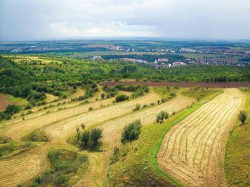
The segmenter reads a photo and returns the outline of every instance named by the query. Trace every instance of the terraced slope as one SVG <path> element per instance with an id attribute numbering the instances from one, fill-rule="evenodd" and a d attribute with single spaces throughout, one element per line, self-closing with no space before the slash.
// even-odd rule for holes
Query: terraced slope
<path id="1" fill-rule="evenodd" d="M 131 113 L 136 104 L 139 103 L 142 105 L 145 104 L 149 104 L 153 102 L 155 103 L 156 101 L 160 99 L 159 95 L 155 93 L 150 93 L 146 95 L 141 97 L 127 102 L 119 103 L 116 104 L 106 108 L 104 108 L 80 115 L 60 121 L 44 127 L 43 129 L 46 134 L 52 139 L 54 139 L 61 136 L 67 135 L 74 132 L 77 127 L 81 127 L 80 126 L 83 122 L 87 127 L 91 125 L 100 123 L 110 119 L 114 118 Z"/>
<path id="2" fill-rule="evenodd" d="M 47 159 L 46 161 L 47 155 L 47 146 L 42 146 L 44 147 L 38 147 L 34 149 L 12 157 L 0 160 L 0 186 L 3 187 L 12 187 L 27 181 L 35 177 L 36 176 L 48 166 Z"/>
<path id="3" fill-rule="evenodd" d="M 224 149 L 227 138 L 230 131 L 232 129 L 235 118 L 241 106 L 244 96 L 238 89 L 226 89 L 223 94 L 220 95 L 211 101 L 207 103 L 184 120 L 174 126 L 166 135 L 158 155 L 158 162 L 161 169 L 170 174 L 186 186 L 224 186 L 226 185 L 223 168 L 224 153 Z"/>
<path id="4" fill-rule="evenodd" d="M 83 179 L 74 186 L 103 186 L 105 183 L 107 170 L 108 170 L 110 159 L 113 152 L 114 147 L 119 145 L 122 131 L 125 125 L 135 120 L 140 119 L 143 126 L 144 125 L 154 123 L 157 115 L 161 110 L 167 111 L 171 114 L 172 112 L 181 110 L 192 104 L 193 100 L 187 97 L 183 96 L 179 96 L 169 102 L 150 108 L 127 115 L 104 123 L 98 126 L 103 129 L 103 136 L 104 152 L 89 155 L 91 163 L 90 168 Z"/>
<path id="5" fill-rule="evenodd" d="M 14 122 L 8 126 L 6 130 L 2 129 L 5 133 L 7 137 L 8 136 L 15 140 L 17 140 L 22 136 L 33 130 L 56 122 L 60 120 L 66 119 L 80 114 L 88 112 L 90 106 L 94 109 L 99 108 L 103 105 L 110 105 L 114 99 L 109 99 L 96 101 L 97 102 L 90 103 L 72 108 L 61 110 L 55 112 L 25 120 L 26 121 L 20 120 L 17 121 L 19 122 Z"/>
<path id="6" fill-rule="evenodd" d="M 2 129 L 7 131 L 2 134 L 7 135 L 17 140 L 28 132 L 32 130 L 43 126 L 53 121 L 53 120 L 62 118 L 63 120 L 59 122 L 60 125 L 57 127 L 58 123 L 53 123 L 45 128 L 50 134 L 50 131 L 56 134 L 55 136 L 50 136 L 55 140 L 47 144 L 41 145 L 29 151 L 20 154 L 16 156 L 0 160 L 0 186 L 15 186 L 20 183 L 25 182 L 31 179 L 40 173 L 44 170 L 46 166 L 45 164 L 47 156 L 47 152 L 50 147 L 63 148 L 70 148 L 71 146 L 65 144 L 66 140 L 66 137 L 75 131 L 76 125 L 80 125 L 82 122 L 82 116 L 87 117 L 89 123 L 86 124 L 86 126 L 106 121 L 112 119 L 112 118 L 121 116 L 127 113 L 131 113 L 133 108 L 138 102 L 141 103 L 155 102 L 161 98 L 158 94 L 152 92 L 142 97 L 129 101 L 121 103 L 97 110 L 93 111 L 74 117 L 70 117 L 65 120 L 65 116 L 71 116 L 72 114 L 65 113 L 65 111 L 59 111 L 56 113 L 47 115 L 42 118 L 26 120 L 19 124 L 10 126 L 10 129 Z M 79 112 L 76 109 L 75 112 Z M 97 115 L 100 118 L 96 118 Z"/>

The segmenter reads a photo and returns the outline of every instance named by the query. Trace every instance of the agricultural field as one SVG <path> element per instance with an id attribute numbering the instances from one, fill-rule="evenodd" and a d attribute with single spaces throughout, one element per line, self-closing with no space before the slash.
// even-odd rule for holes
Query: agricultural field
<path id="1" fill-rule="evenodd" d="M 223 165 L 225 145 L 230 132 L 236 120 L 236 117 L 242 105 L 245 95 L 238 90 L 232 89 L 227 89 L 223 93 L 204 105 L 184 120 L 174 126 L 166 135 L 157 158 L 161 169 L 172 175 L 175 178 L 183 184 L 189 186 L 218 186 L 216 185 L 226 186 L 226 181 L 224 175 Z"/>
<path id="2" fill-rule="evenodd" d="M 249 87 L 248 74 L 248 69 L 237 69 L 236 73 L 233 68 L 210 67 L 196 66 L 192 75 L 196 80 L 192 82 L 185 82 L 182 78 L 187 74 L 190 67 L 170 70 L 159 70 L 143 65 L 129 62 L 103 61 L 50 56 L 22 55 L 7 55 L 0 57 L 1 69 L 0 100 L 3 105 L 0 117 L 0 186 L 8 187 L 67 186 L 94 186 L 224 186 L 228 185 L 237 186 L 245 186 L 249 185 L 247 148 L 249 119 L 241 126 L 238 117 L 241 110 L 247 111 L 249 116 L 249 88 L 240 87 Z M 205 76 L 199 70 L 206 72 L 212 69 L 228 76 L 228 80 L 234 76 L 246 82 L 201 82 Z M 171 82 L 166 82 L 167 78 L 175 80 Z M 162 81 L 155 80 L 162 76 Z M 242 160 L 241 164 L 233 161 Z M 240 170 L 243 174 L 235 175 Z"/>
<path id="3" fill-rule="evenodd" d="M 25 99 L 21 98 L 19 98 L 9 95 L 5 94 L 1 94 L 0 92 L 0 111 L 4 111 L 8 105 L 26 105 L 28 103 Z"/>

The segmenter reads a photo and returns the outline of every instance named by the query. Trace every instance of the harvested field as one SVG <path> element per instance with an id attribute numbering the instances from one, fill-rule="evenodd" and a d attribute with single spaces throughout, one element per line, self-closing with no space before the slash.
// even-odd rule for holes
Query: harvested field
<path id="1" fill-rule="evenodd" d="M 47 145 L 48 144 L 42 145 L 38 147 L 29 151 L 22 153 L 17 156 L 11 157 L 5 160 L 0 160 L 0 174 L 2 181 L 0 179 L 0 184 L 3 184 L 3 186 L 12 186 L 20 183 L 25 182 L 31 179 L 43 171 L 46 167 L 42 161 L 42 160 L 47 158 L 47 153 L 48 147 L 54 146 L 58 147 L 62 146 L 63 148 L 71 146 L 65 144 L 66 139 L 65 138 L 70 134 L 75 131 L 76 125 L 80 125 L 82 123 L 81 118 L 86 116 L 86 119 L 88 119 L 88 125 L 99 123 L 124 114 L 132 112 L 132 107 L 138 102 L 142 103 L 155 102 L 161 97 L 154 93 L 149 93 L 149 94 L 131 101 L 116 104 L 109 107 L 104 108 L 81 115 L 74 117 L 70 117 L 69 119 L 61 121 L 57 127 L 58 123 L 53 124 L 44 128 L 44 129 L 48 134 L 53 133 L 56 135 L 50 136 L 54 138 L 59 137 L 59 136 L 64 138 L 60 139 L 56 139 L 59 141 L 53 141 Z M 4 129 L 8 131 L 6 134 L 14 139 L 18 139 L 23 136 L 32 129 L 36 129 L 46 124 L 49 124 L 51 119 L 55 120 L 54 117 L 59 119 L 66 116 L 68 113 L 58 114 L 52 114 L 50 119 L 49 114 L 40 120 L 36 119 L 26 120 L 21 123 L 14 125 L 9 129 Z M 16 168 L 15 170 L 11 170 L 12 166 Z M 76 121 L 78 118 L 80 121 Z M 44 167 L 40 166 L 43 165 Z"/>
<path id="2" fill-rule="evenodd" d="M 26 182 L 30 180 L 36 176 L 48 166 L 47 160 L 47 153 L 46 148 L 48 147 L 43 147 L 42 150 L 38 147 L 34 149 L 33 149 L 22 154 L 17 155 L 12 157 L 0 160 L 0 186 L 5 187 L 13 187 Z"/>
<path id="3" fill-rule="evenodd" d="M 108 99 L 104 100 L 101 100 L 96 102 L 90 103 L 80 106 L 63 110 L 60 110 L 52 113 L 48 113 L 48 114 L 36 117 L 29 118 L 23 121 L 22 119 L 14 119 L 8 122 L 7 124 L 8 124 L 7 128 L 5 132 L 6 136 L 8 136 L 14 139 L 15 140 L 17 140 L 22 136 L 30 132 L 35 129 L 48 125 L 52 123 L 56 123 L 58 121 L 72 117 L 84 113 L 88 112 L 89 107 L 98 108 L 100 108 L 102 104 L 103 105 L 107 105 L 111 104 L 113 99 Z"/>
<path id="4" fill-rule="evenodd" d="M 177 112 L 191 105 L 193 100 L 187 97 L 183 96 L 178 96 L 178 97 L 166 103 L 159 105 L 130 114 L 107 122 L 99 126 L 99 127 L 103 129 L 103 136 L 104 152 L 98 154 L 91 157 L 90 158 L 92 164 L 91 167 L 82 180 L 78 182 L 76 186 L 99 186 L 105 184 L 106 178 L 106 174 L 109 166 L 110 158 L 113 152 L 114 147 L 119 145 L 122 131 L 125 125 L 134 121 L 140 118 L 142 125 L 154 123 L 156 118 L 157 114 L 163 110 L 171 114 L 171 113 L 175 111 Z M 98 167 L 94 166 L 98 163 Z"/>
<path id="5" fill-rule="evenodd" d="M 120 117 L 120 116 L 128 114 L 132 112 L 132 110 L 137 103 L 140 103 L 141 105 L 145 104 L 149 104 L 155 102 L 160 99 L 160 96 L 154 93 L 150 93 L 146 95 L 141 97 L 127 102 L 119 103 L 116 104 L 109 107 L 103 108 L 84 114 L 80 115 L 60 121 L 45 127 L 43 129 L 48 136 L 52 139 L 63 135 L 68 135 L 69 133 L 73 133 L 77 127 L 78 127 L 83 123 L 87 126 L 85 127 L 92 125 L 100 123 L 113 118 Z"/>
<path id="6" fill-rule="evenodd" d="M 104 82 L 99 84 L 103 86 L 105 85 L 110 86 L 114 86 L 119 84 L 130 85 L 147 85 L 152 87 L 165 86 L 171 86 L 190 87 L 200 87 L 219 88 L 235 88 L 246 87 L 250 87 L 250 82 L 222 82 L 214 83 L 196 82 L 143 82 L 129 81 L 126 81 L 122 82 Z"/>
<path id="7" fill-rule="evenodd" d="M 238 89 L 226 89 L 225 92 L 206 104 L 179 123 L 174 126 L 166 135 L 157 158 L 161 169 L 170 174 L 186 186 L 226 186 L 223 167 L 225 145 L 230 131 L 234 124 L 235 118 L 242 104 L 244 96 Z"/>

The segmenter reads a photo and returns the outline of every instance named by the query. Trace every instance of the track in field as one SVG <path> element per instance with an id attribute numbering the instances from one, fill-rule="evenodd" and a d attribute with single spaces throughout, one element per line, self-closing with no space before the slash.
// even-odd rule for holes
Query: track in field
<path id="1" fill-rule="evenodd" d="M 142 125 L 145 125 L 154 123 L 156 118 L 157 114 L 163 110 L 169 112 L 171 115 L 173 111 L 177 112 L 184 109 L 192 104 L 193 100 L 190 98 L 183 96 L 177 96 L 177 98 L 163 104 L 127 115 L 111 120 L 100 125 L 99 128 L 103 128 L 103 136 L 102 141 L 104 145 L 104 151 L 101 153 L 97 153 L 94 155 L 90 155 L 90 161 L 92 160 L 89 170 L 86 174 L 84 178 L 77 183 L 74 187 L 87 186 L 105 186 L 106 174 L 109 166 L 110 158 L 113 153 L 114 147 L 119 145 L 122 131 L 125 125 L 126 125 L 140 118 Z"/>
<path id="2" fill-rule="evenodd" d="M 223 93 L 204 105 L 185 119 L 174 126 L 166 135 L 157 158 L 160 168 L 174 177 L 186 186 L 226 186 L 226 182 L 224 176 L 223 166 L 224 154 L 224 149 L 229 133 L 233 126 L 235 118 L 238 113 L 242 103 L 244 96 L 238 89 L 226 89 Z"/>

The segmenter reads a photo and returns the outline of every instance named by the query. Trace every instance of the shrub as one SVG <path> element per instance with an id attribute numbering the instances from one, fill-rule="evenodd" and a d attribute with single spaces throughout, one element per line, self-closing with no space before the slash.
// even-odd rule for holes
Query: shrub
<path id="1" fill-rule="evenodd" d="M 141 105 L 140 104 L 136 104 L 136 106 L 133 110 L 133 111 L 137 111 L 141 109 Z"/>
<path id="2" fill-rule="evenodd" d="M 68 186 L 69 177 L 73 176 L 79 169 L 83 167 L 83 163 L 84 165 L 88 159 L 86 155 L 81 155 L 75 152 L 66 150 L 53 150 L 48 152 L 48 157 L 51 163 L 51 169 L 48 170 L 41 174 L 41 176 L 36 177 L 32 184 L 34 186 L 58 186 L 56 187 L 64 186 Z"/>
<path id="3" fill-rule="evenodd" d="M 85 131 L 82 133 L 81 140 L 82 140 L 81 145 L 83 147 L 87 147 L 90 137 L 90 132 L 89 131 Z"/>
<path id="4" fill-rule="evenodd" d="M 98 128 L 95 128 L 91 130 L 90 137 L 96 147 L 97 143 L 98 145 L 98 141 L 102 136 L 102 130 Z"/>
<path id="5" fill-rule="evenodd" d="M 137 120 L 133 122 L 124 127 L 124 129 L 122 133 L 121 142 L 124 143 L 138 139 L 141 132 L 141 128 L 142 126 L 140 120 Z"/>
<path id="6" fill-rule="evenodd" d="M 170 115 L 166 112 L 162 111 L 157 115 L 156 119 L 156 123 L 163 123 L 165 119 L 167 119 L 169 116 Z"/>
<path id="7" fill-rule="evenodd" d="M 103 99 L 105 98 L 105 94 L 103 92 L 101 95 L 102 100 Z"/>
<path id="8" fill-rule="evenodd" d="M 7 115 L 13 115 L 21 110 L 21 107 L 20 106 L 12 105 L 8 105 L 4 113 Z"/>
<path id="9" fill-rule="evenodd" d="M 121 102 L 129 99 L 129 97 L 125 95 L 118 95 L 117 97 L 116 95 L 115 101 L 117 102 Z"/>
<path id="10" fill-rule="evenodd" d="M 40 142 L 48 142 L 49 140 L 47 136 L 46 136 L 44 132 L 38 129 L 31 132 L 31 133 L 23 137 L 22 138 L 23 141 Z"/>
<path id="11" fill-rule="evenodd" d="M 244 124 L 247 118 L 247 113 L 243 111 L 240 111 L 240 113 L 238 117 L 242 124 Z"/>
<path id="12" fill-rule="evenodd" d="M 120 151 L 118 147 L 115 147 L 114 150 L 113 155 L 111 159 L 111 164 L 112 164 L 118 161 L 119 159 L 119 157 Z"/>
<path id="13" fill-rule="evenodd" d="M 67 184 L 68 180 L 68 177 L 64 175 L 58 175 L 55 180 L 55 185 L 58 186 L 64 186 L 62 185 Z"/>

